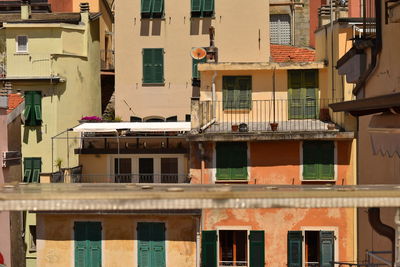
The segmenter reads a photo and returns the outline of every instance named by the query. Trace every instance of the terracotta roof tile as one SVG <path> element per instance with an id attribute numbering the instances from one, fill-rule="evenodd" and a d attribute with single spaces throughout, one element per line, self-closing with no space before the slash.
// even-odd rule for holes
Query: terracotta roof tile
<path id="1" fill-rule="evenodd" d="M 284 45 L 271 44 L 270 48 L 271 52 L 271 57 L 273 62 L 283 63 L 284 62 L 311 62 L 315 61 L 315 50 L 307 48 L 303 48 L 294 46 Z"/>
<path id="2" fill-rule="evenodd" d="M 9 113 L 21 104 L 24 100 L 21 96 L 22 95 L 16 94 L 9 94 L 8 97 L 8 108 L 7 113 Z"/>

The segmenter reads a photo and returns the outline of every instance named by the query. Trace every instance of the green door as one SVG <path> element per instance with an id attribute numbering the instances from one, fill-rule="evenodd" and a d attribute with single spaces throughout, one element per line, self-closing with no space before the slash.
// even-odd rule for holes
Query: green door
<path id="1" fill-rule="evenodd" d="M 102 267 L 101 261 L 102 263 L 101 250 L 102 252 L 101 243 L 102 238 L 101 233 L 101 222 L 75 222 L 74 227 L 75 251 L 75 267 Z"/>
<path id="2" fill-rule="evenodd" d="M 289 70 L 288 73 L 288 82 L 289 86 L 288 91 L 288 97 L 289 119 L 318 119 L 318 70 Z"/>
<path id="3" fill-rule="evenodd" d="M 290 267 L 301 267 L 302 265 L 302 243 L 303 239 L 302 232 L 300 231 L 289 231 L 288 234 L 288 245 L 287 250 L 288 254 L 287 261 L 287 266 Z"/>
<path id="4" fill-rule="evenodd" d="M 217 233 L 214 229 L 210 231 L 202 231 L 201 252 L 201 267 L 217 267 Z"/>
<path id="5" fill-rule="evenodd" d="M 138 223 L 138 267 L 165 267 L 165 223 Z"/>

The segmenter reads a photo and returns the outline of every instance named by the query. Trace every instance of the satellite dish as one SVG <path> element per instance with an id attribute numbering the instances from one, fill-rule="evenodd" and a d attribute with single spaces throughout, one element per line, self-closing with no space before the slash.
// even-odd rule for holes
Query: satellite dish
<path id="1" fill-rule="evenodd" d="M 193 59 L 200 60 L 205 58 L 207 54 L 207 51 L 203 48 L 199 47 L 197 48 L 193 48 L 191 51 L 191 55 Z"/>

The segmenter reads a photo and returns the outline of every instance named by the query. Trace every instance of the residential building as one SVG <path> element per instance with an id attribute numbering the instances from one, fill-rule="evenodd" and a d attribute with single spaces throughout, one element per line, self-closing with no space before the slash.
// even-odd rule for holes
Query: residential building
<path id="1" fill-rule="evenodd" d="M 22 97 L 17 94 L 10 94 L 6 91 L 1 91 L 0 96 L 0 184 L 9 183 L 17 183 L 21 181 L 21 140 L 20 138 L 21 114 L 24 108 L 24 102 Z M 21 266 L 24 260 L 22 216 L 22 212 L 0 212 L 0 227 L 2 230 L 0 233 L 0 253 L 3 259 L 0 261 L 7 266 Z"/>
<path id="2" fill-rule="evenodd" d="M 359 133 L 358 138 L 358 184 L 399 184 L 399 165 L 398 148 L 399 136 L 398 132 L 399 124 L 399 116 L 397 111 L 399 106 L 399 82 L 400 72 L 398 66 L 400 54 L 396 48 L 400 35 L 400 1 L 362 1 L 365 11 L 362 26 L 362 33 L 356 38 L 352 47 L 337 63 L 339 73 L 349 82 L 355 85 L 352 93 L 356 96 L 356 100 L 342 102 L 332 105 L 333 110 L 347 112 L 357 117 Z M 359 260 L 364 260 L 364 251 L 387 251 L 386 255 L 379 255 L 382 260 L 375 260 L 375 263 L 399 265 L 398 232 L 398 214 L 395 209 L 383 208 L 379 209 L 358 209 L 359 253 Z"/>

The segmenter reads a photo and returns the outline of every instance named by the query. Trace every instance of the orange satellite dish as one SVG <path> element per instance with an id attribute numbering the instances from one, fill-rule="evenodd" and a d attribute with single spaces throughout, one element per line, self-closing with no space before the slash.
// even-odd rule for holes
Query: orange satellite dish
<path id="1" fill-rule="evenodd" d="M 203 48 L 199 47 L 197 48 L 193 48 L 191 52 L 191 55 L 193 59 L 200 60 L 205 58 L 207 54 L 207 51 Z"/>

